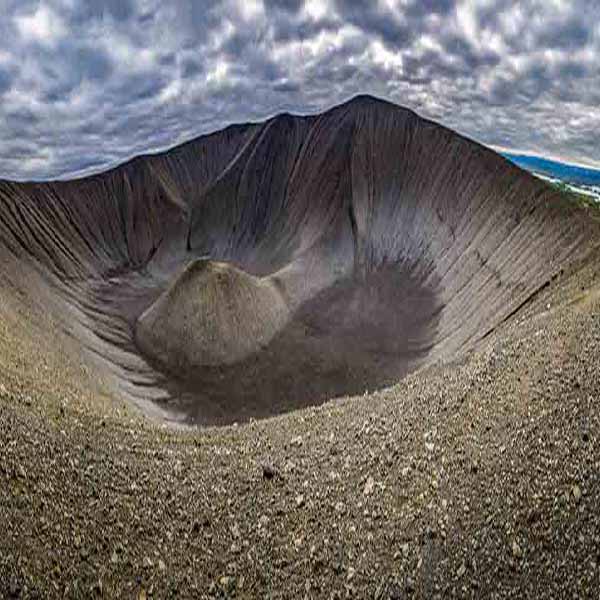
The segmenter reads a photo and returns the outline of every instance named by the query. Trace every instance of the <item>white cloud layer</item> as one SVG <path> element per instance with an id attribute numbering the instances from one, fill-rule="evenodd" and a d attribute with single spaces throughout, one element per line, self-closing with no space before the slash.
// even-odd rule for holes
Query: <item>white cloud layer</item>
<path id="1" fill-rule="evenodd" d="M 595 0 L 306 0 L 172 0 L 2 0 L 3 18 L 0 22 L 0 176 L 21 179 L 54 177 L 101 170 L 139 153 L 161 149 L 234 122 L 261 119 L 280 111 L 317 112 L 361 92 L 394 100 L 489 145 L 526 150 L 600 166 L 600 4 Z"/>

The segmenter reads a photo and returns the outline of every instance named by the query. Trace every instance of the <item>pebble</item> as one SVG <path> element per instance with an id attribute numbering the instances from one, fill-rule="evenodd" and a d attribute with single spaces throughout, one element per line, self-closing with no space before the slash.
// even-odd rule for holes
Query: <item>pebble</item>
<path id="1" fill-rule="evenodd" d="M 512 544 L 512 553 L 514 557 L 519 559 L 523 557 L 523 551 L 515 539 Z"/>
<path id="2" fill-rule="evenodd" d="M 269 480 L 270 480 L 279 475 L 278 471 L 277 470 L 273 465 L 266 463 L 262 465 L 262 474 L 264 479 Z"/>
<path id="3" fill-rule="evenodd" d="M 223 576 L 219 579 L 219 583 L 221 587 L 226 593 L 232 592 L 235 586 L 235 578 L 231 576 Z"/>
<path id="4" fill-rule="evenodd" d="M 260 528 L 264 528 L 267 527 L 270 521 L 269 517 L 265 515 L 262 515 L 259 519 L 259 526 Z"/>
<path id="5" fill-rule="evenodd" d="M 9 593 L 11 597 L 16 598 L 20 596 L 21 590 L 18 580 L 14 577 L 10 579 L 9 592 Z"/>
<path id="6" fill-rule="evenodd" d="M 369 476 L 366 482 L 363 490 L 363 494 L 366 496 L 373 494 L 375 482 L 372 476 Z"/>

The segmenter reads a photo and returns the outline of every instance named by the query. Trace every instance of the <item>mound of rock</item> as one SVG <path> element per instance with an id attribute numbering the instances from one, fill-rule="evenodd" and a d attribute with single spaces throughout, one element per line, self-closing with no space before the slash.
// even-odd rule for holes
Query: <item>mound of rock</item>
<path id="1" fill-rule="evenodd" d="M 256 352 L 269 343 L 288 321 L 289 311 L 286 302 L 277 286 L 271 279 L 255 277 L 227 263 L 199 259 L 189 264 L 169 288 L 139 317 L 136 327 L 136 340 L 141 350 L 171 370 L 182 373 L 199 366 L 214 366 L 235 363 Z"/>

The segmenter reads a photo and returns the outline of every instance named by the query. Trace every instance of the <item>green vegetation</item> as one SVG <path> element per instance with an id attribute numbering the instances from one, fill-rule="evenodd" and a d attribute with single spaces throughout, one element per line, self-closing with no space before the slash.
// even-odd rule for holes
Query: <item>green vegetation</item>
<path id="1" fill-rule="evenodd" d="M 578 207 L 592 209 L 600 212 L 600 201 L 595 200 L 593 196 L 575 191 L 563 182 L 551 182 L 550 184 L 562 193 L 568 201 L 575 203 Z"/>
<path id="2" fill-rule="evenodd" d="M 562 210 L 570 211 L 574 209 L 580 209 L 585 210 L 589 218 L 595 221 L 600 221 L 600 201 L 595 200 L 593 196 L 575 191 L 563 182 L 547 182 L 550 186 L 559 192 L 558 204 Z"/>

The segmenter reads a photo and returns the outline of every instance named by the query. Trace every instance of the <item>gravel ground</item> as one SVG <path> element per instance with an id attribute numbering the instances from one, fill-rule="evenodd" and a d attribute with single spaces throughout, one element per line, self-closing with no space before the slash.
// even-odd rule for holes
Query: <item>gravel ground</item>
<path id="1" fill-rule="evenodd" d="M 573 274 L 564 274 L 509 322 L 484 340 L 478 349 L 454 363 L 432 367 L 407 377 L 394 387 L 362 397 L 336 400 L 316 408 L 236 427 L 178 431 L 147 420 L 103 394 L 100 385 L 91 386 L 84 366 L 73 362 L 59 340 L 32 326 L 24 335 L 26 315 L 4 308 L 0 322 L 0 597 L 249 598 L 599 598 L 600 581 L 600 367 L 600 261 L 596 258 Z"/>

